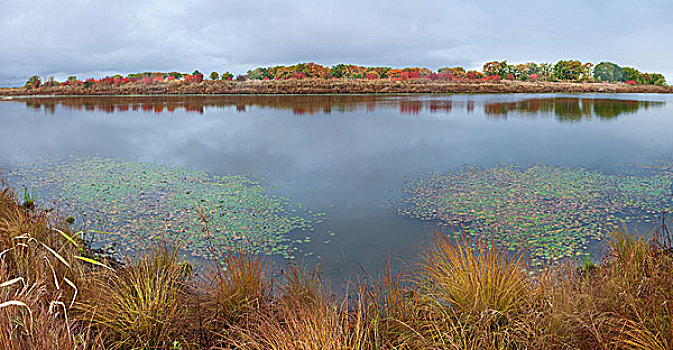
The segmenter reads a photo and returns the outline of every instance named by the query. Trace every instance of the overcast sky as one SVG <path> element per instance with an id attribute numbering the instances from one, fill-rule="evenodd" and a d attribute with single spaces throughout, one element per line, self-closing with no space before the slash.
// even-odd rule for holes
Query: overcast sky
<path id="1" fill-rule="evenodd" d="M 468 68 L 480 68 L 483 63 L 492 60 L 507 60 L 511 63 L 536 62 L 555 62 L 560 59 L 575 59 L 597 63 L 608 60 L 645 71 L 664 73 L 670 84 L 673 80 L 673 0 L 567 0 L 563 1 L 527 0 L 496 1 L 476 0 L 465 1 L 449 0 L 382 1 L 360 0 L 323 1 L 315 0 L 178 1 L 168 0 L 61 1 L 0 0 L 0 86 L 23 84 L 30 75 L 55 76 L 60 80 L 73 73 L 82 78 L 143 71 L 230 71 L 238 75 L 253 67 L 313 61 L 322 64 L 352 63 L 361 65 L 420 66 L 431 68 L 459 65 Z"/>

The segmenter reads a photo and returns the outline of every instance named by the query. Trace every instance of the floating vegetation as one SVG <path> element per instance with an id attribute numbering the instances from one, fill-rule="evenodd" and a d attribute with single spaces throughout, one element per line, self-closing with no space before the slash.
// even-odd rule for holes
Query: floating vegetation
<path id="1" fill-rule="evenodd" d="M 91 157 L 64 162 L 51 162 L 38 166 L 28 167 L 18 170 L 19 181 L 33 190 L 37 189 L 54 197 L 60 209 L 68 214 L 75 213 L 80 217 L 76 221 L 83 223 L 105 241 L 115 243 L 119 253 L 144 249 L 165 240 L 182 242 L 187 252 L 196 257 L 211 258 L 218 252 L 234 248 L 241 248 L 265 254 L 276 254 L 292 258 L 291 252 L 297 250 L 288 234 L 294 230 L 310 230 L 311 219 L 322 217 L 323 213 L 316 213 L 307 218 L 300 217 L 286 199 L 273 197 L 267 194 L 264 187 L 245 176 L 211 176 L 205 172 L 141 162 L 123 162 L 118 160 Z M 311 240 L 307 235 L 300 242 L 305 243 Z"/>
<path id="2" fill-rule="evenodd" d="M 524 169 L 513 166 L 507 166 L 484 169 L 471 167 L 454 174 L 430 175 L 416 178 L 405 187 L 406 196 L 397 206 L 398 214 L 423 220 L 435 220 L 452 227 L 462 227 L 466 234 L 478 239 L 495 239 L 510 250 L 527 249 L 536 263 L 546 260 L 586 254 L 591 240 L 600 240 L 605 233 L 606 226 L 628 222 L 649 222 L 657 213 L 670 212 L 673 206 L 671 188 L 673 180 L 673 164 L 661 163 L 658 167 L 649 167 L 659 171 L 645 176 L 613 175 L 579 168 L 557 167 L 539 165 Z"/>

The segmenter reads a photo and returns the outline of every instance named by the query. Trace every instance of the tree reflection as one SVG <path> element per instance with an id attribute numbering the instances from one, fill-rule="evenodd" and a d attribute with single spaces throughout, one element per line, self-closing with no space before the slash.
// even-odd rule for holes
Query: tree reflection
<path id="1" fill-rule="evenodd" d="M 356 111 L 374 112 L 394 110 L 406 115 L 417 115 L 424 112 L 435 114 L 449 114 L 457 111 L 471 113 L 482 108 L 486 116 L 497 118 L 505 118 L 512 114 L 519 116 L 555 116 L 560 122 L 574 122 L 593 118 L 610 119 L 654 106 L 663 106 L 663 102 L 600 98 L 559 97 L 529 98 L 516 101 L 454 100 L 450 97 L 359 95 L 247 95 L 243 96 L 159 96 L 71 97 L 67 96 L 55 97 L 34 97 L 22 99 L 28 108 L 44 111 L 49 114 L 55 114 L 58 108 L 69 110 L 110 113 L 131 111 L 160 114 L 181 111 L 202 115 L 206 109 L 232 109 L 240 113 L 248 112 L 252 108 L 263 109 L 286 110 L 298 115 L 345 113 Z"/>

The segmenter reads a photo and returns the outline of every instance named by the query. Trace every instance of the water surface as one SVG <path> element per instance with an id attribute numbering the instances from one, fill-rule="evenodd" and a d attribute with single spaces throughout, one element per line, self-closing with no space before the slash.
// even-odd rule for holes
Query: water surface
<path id="1" fill-rule="evenodd" d="M 673 155 L 673 107 L 670 96 L 629 94 L 534 94 L 502 95 L 413 95 L 391 96 L 364 95 L 99 97 L 52 97 L 19 99 L 0 103 L 0 163 L 7 173 L 21 164 L 41 163 L 46 159 L 94 156 L 181 166 L 218 175 L 247 175 L 261 182 L 272 193 L 326 214 L 324 222 L 315 224 L 311 242 L 305 249 L 314 253 L 306 259 L 321 259 L 324 271 L 330 276 L 342 277 L 365 270 L 374 273 L 389 255 L 396 259 L 409 253 L 426 238 L 434 224 L 397 215 L 391 201 L 399 200 L 404 184 L 419 175 L 456 171 L 467 165 L 487 168 L 502 165 L 546 165 L 579 167 L 611 173 L 620 172 L 624 163 L 647 163 Z"/>

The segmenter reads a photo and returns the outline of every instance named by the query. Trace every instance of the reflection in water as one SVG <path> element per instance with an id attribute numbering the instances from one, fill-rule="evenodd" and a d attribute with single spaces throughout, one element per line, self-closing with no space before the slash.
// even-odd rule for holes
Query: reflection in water
<path id="1" fill-rule="evenodd" d="M 484 111 L 486 115 L 494 117 L 501 117 L 505 116 L 510 112 L 516 112 L 517 114 L 538 115 L 555 115 L 559 121 L 579 121 L 583 119 L 590 119 L 595 116 L 601 119 L 611 119 L 625 113 L 634 113 L 640 109 L 646 109 L 652 106 L 662 106 L 665 102 L 656 102 L 633 100 L 610 99 L 600 98 L 585 98 L 560 97 L 556 98 L 537 98 L 529 99 L 513 102 L 506 102 L 486 103 L 484 106 Z"/>
<path id="2" fill-rule="evenodd" d="M 486 100 L 453 100 L 449 97 L 424 99 L 417 96 L 337 95 L 252 95 L 248 96 L 150 96 L 128 97 L 73 97 L 27 98 L 23 100 L 29 108 L 42 109 L 54 115 L 57 107 L 74 110 L 100 111 L 109 113 L 131 111 L 159 113 L 181 110 L 191 113 L 203 114 L 206 108 L 234 108 L 239 112 L 244 112 L 251 107 L 291 110 L 294 115 L 314 114 L 347 113 L 357 111 L 396 110 L 403 114 L 417 115 L 423 111 L 448 114 L 455 110 L 471 113 L 477 108 L 482 108 L 486 115 L 492 117 L 506 117 L 511 111 L 519 115 L 554 115 L 560 121 L 578 121 L 595 117 L 602 119 L 611 119 L 625 113 L 634 113 L 640 109 L 646 109 L 652 106 L 662 106 L 665 102 L 660 102 L 599 98 L 554 97 L 522 99 L 518 101 L 490 102 Z"/>

